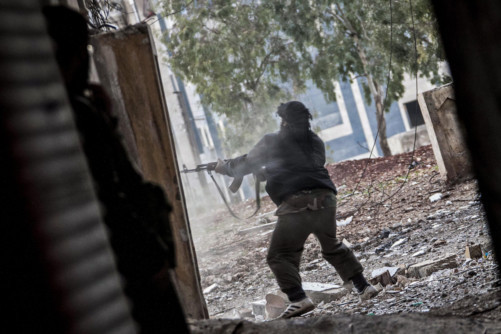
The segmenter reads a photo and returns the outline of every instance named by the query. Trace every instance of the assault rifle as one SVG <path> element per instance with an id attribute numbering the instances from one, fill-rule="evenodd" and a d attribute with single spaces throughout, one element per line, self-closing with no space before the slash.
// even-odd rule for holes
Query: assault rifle
<path id="1" fill-rule="evenodd" d="M 213 176 L 211 172 L 216 168 L 217 162 L 211 162 L 209 163 L 197 165 L 194 169 L 188 169 L 184 166 L 183 170 L 180 172 L 185 173 L 192 173 L 196 172 L 207 171 L 209 175 Z M 236 193 L 240 187 L 242 183 L 243 179 L 243 175 L 239 177 L 235 177 L 229 187 L 229 189 L 232 193 Z"/>
<path id="2" fill-rule="evenodd" d="M 182 173 L 200 172 L 205 170 L 209 174 L 215 185 L 222 199 L 230 213 L 234 217 L 238 219 L 247 219 L 252 217 L 259 211 L 260 207 L 260 182 L 264 180 L 262 177 L 255 177 L 256 206 L 254 213 L 248 217 L 244 218 L 239 217 L 233 212 L 228 203 L 225 197 L 216 180 L 212 174 L 212 171 L 216 169 L 217 162 L 212 162 L 205 164 L 197 165 L 196 168 L 192 169 L 183 168 Z M 231 192 L 236 193 L 240 187 L 243 180 L 243 176 L 239 176 L 234 178 L 229 188 Z"/>

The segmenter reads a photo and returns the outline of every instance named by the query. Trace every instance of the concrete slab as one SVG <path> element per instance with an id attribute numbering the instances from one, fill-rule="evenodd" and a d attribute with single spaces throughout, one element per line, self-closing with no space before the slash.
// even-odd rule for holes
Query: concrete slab
<path id="1" fill-rule="evenodd" d="M 408 272 L 409 276 L 419 278 L 425 277 L 431 275 L 433 272 L 444 269 L 457 267 L 456 256 L 454 255 L 448 255 L 448 256 L 435 260 L 429 260 L 425 261 L 412 265 L 408 268 Z"/>

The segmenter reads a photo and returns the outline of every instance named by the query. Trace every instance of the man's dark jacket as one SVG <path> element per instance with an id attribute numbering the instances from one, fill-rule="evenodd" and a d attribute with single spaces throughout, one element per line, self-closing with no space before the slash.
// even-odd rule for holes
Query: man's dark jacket
<path id="1" fill-rule="evenodd" d="M 265 135 L 251 150 L 248 154 L 227 161 L 224 166 L 226 174 L 234 177 L 248 174 L 262 172 L 267 180 L 266 190 L 275 204 L 280 205 L 285 198 L 299 191 L 322 188 L 331 189 L 336 193 L 336 189 L 325 167 L 325 147 L 323 141 L 311 131 L 309 145 L 302 145 L 293 139 L 280 132 Z"/>

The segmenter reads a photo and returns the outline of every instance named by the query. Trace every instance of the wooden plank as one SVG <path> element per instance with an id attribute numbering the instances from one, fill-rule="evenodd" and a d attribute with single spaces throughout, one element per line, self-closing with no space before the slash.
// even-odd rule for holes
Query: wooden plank
<path id="1" fill-rule="evenodd" d="M 94 59 L 100 80 L 112 98 L 113 112 L 119 119 L 119 127 L 129 154 L 146 179 L 162 186 L 173 209 L 170 217 L 176 248 L 177 266 L 174 273 L 177 288 L 186 316 L 193 319 L 201 319 L 208 318 L 208 312 L 201 288 L 198 267 L 185 205 L 177 164 L 173 138 L 170 127 L 167 108 L 165 104 L 152 38 L 147 24 L 140 24 L 119 31 L 95 36 L 91 40 L 95 50 Z M 162 275 L 169 275 L 167 268 Z"/>

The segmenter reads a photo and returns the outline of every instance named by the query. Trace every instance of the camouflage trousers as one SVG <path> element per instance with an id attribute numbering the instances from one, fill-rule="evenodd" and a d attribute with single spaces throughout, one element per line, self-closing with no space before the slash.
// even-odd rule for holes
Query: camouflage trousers
<path id="1" fill-rule="evenodd" d="M 288 197 L 278 208 L 276 213 L 278 220 L 271 239 L 267 257 L 267 262 L 275 276 L 281 290 L 301 289 L 301 278 L 299 272 L 299 265 L 305 242 L 310 234 L 314 234 L 320 243 L 324 259 L 333 266 L 343 281 L 347 282 L 355 275 L 363 272 L 363 267 L 349 248 L 336 238 L 336 196 L 331 190 L 323 189 L 317 189 L 300 192 Z"/>

